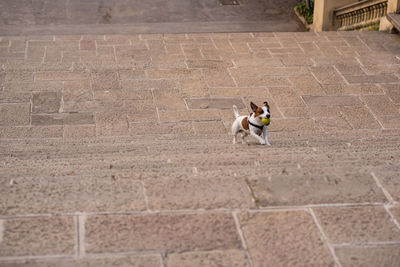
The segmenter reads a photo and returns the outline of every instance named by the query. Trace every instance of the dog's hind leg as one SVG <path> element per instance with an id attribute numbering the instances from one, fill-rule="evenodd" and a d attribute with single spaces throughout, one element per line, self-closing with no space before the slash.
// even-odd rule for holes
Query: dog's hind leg
<path id="1" fill-rule="evenodd" d="M 241 139 L 242 144 L 246 144 L 245 139 L 245 138 L 248 134 L 245 132 L 243 132 Z"/>
<path id="2" fill-rule="evenodd" d="M 240 131 L 240 125 L 238 120 L 236 120 L 232 125 L 231 132 L 232 130 L 233 140 L 233 144 L 236 144 L 237 142 L 237 136 Z"/>

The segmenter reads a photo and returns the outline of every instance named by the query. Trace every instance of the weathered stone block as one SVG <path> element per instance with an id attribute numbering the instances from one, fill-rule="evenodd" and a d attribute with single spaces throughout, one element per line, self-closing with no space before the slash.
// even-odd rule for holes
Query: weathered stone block
<path id="1" fill-rule="evenodd" d="M 368 106 L 372 111 L 374 113 L 379 117 L 379 116 L 392 115 L 399 115 L 400 111 L 398 107 L 391 102 L 387 96 L 383 95 L 369 95 L 367 96 L 363 96 L 362 99 Z"/>
<path id="2" fill-rule="evenodd" d="M 4 79 L 5 83 L 26 83 L 33 82 L 34 76 L 32 72 L 23 71 L 17 70 L 13 71 L 6 71 Z"/>
<path id="3" fill-rule="evenodd" d="M 312 217 L 304 211 L 271 211 L 269 212 L 255 212 L 239 214 L 239 219 L 245 240 L 247 241 L 249 253 L 253 261 L 253 265 L 257 267 L 262 266 L 333 266 L 335 265 L 327 247 L 321 239 L 317 227 L 314 223 Z"/>
<path id="4" fill-rule="evenodd" d="M 96 135 L 101 136 L 112 136 L 129 135 L 128 126 L 128 121 L 126 112 L 118 112 L 106 111 L 97 113 L 95 117 L 96 127 Z"/>
<path id="5" fill-rule="evenodd" d="M 104 175 L 103 177 L 89 176 L 75 176 L 73 170 L 70 175 L 52 177 L 44 173 L 40 179 L 35 179 L 38 177 L 17 177 L 13 179 L 13 185 L 10 184 L 10 179 L 4 179 L 0 181 L 1 187 L 0 191 L 1 193 L 0 200 L 2 204 L 0 211 L 0 215 L 45 214 L 54 214 L 78 212 L 102 212 L 144 210 L 146 207 L 141 181 L 133 181 L 129 179 L 119 179 L 110 175 Z"/>
<path id="6" fill-rule="evenodd" d="M 153 210 L 165 210 L 194 209 L 225 208 L 244 208 L 253 206 L 252 199 L 246 183 L 243 179 L 226 177 L 213 177 L 211 178 L 191 176 L 187 179 L 178 179 L 174 177 L 169 178 L 155 179 L 149 179 L 144 181 L 147 196 L 149 201 L 149 208 Z"/>
<path id="7" fill-rule="evenodd" d="M 369 242 L 377 242 L 400 241 L 400 233 L 388 214 L 382 206 L 362 206 L 360 207 L 334 207 L 318 208 L 314 209 L 317 217 L 327 237 L 331 243 L 346 243 Z"/>
<path id="8" fill-rule="evenodd" d="M 244 252 L 239 250 L 224 250 L 222 251 L 196 252 L 176 253 L 169 253 L 165 260 L 167 266 L 174 267 L 181 267 L 204 266 L 215 266 L 238 267 L 249 266 Z"/>
<path id="9" fill-rule="evenodd" d="M 205 79 L 207 83 L 210 87 L 232 87 L 236 86 L 231 76 L 227 70 L 225 69 L 204 69 L 203 72 L 205 76 Z"/>
<path id="10" fill-rule="evenodd" d="M 289 77 L 289 80 L 293 83 L 295 91 L 300 95 L 324 95 L 325 93 L 321 86 L 315 79 L 312 75 L 301 75 L 303 76 Z"/>
<path id="11" fill-rule="evenodd" d="M 201 76 L 201 71 L 196 69 L 173 69 L 169 70 L 150 70 L 147 72 L 150 79 L 175 79 L 194 78 L 200 78 Z"/>
<path id="12" fill-rule="evenodd" d="M 397 172 L 383 171 L 379 171 L 375 173 L 378 179 L 386 190 L 388 191 L 392 198 L 396 201 L 400 201 L 400 181 L 399 176 Z M 399 222 L 400 220 L 400 215 L 399 217 Z"/>
<path id="13" fill-rule="evenodd" d="M 250 183 L 255 195 L 259 200 L 259 204 L 263 206 L 303 205 L 335 203 L 343 203 L 385 202 L 386 198 L 376 185 L 373 179 L 370 175 L 365 175 L 349 174 L 341 176 L 332 174 L 326 172 L 318 175 L 311 172 L 303 172 L 305 173 L 294 175 L 280 175 L 269 177 L 250 178 Z"/>
<path id="14" fill-rule="evenodd" d="M 400 104 L 400 85 L 398 84 L 382 84 L 383 88 L 389 98 L 396 104 Z"/>
<path id="15" fill-rule="evenodd" d="M 273 97 L 273 98 L 275 102 L 278 106 L 287 107 L 303 107 L 304 105 L 303 101 L 302 100 L 299 96 L 295 94 L 293 88 L 287 87 L 276 87 L 272 88 L 269 88 L 269 91 Z"/>
<path id="16" fill-rule="evenodd" d="M 86 258 L 74 259 L 71 258 L 67 259 L 48 259 L 28 260 L 20 261 L 16 260 L 15 262 L 10 261 L 2 263 L 2 266 L 7 267 L 14 267 L 18 266 L 25 267 L 52 267 L 56 266 L 65 267 L 73 266 L 84 267 L 147 267 L 157 267 L 162 266 L 161 260 L 161 256 L 156 254 L 151 254 L 147 255 L 140 255 L 124 256 L 120 255 L 116 256 L 102 256 L 91 258 L 90 256 Z"/>
<path id="17" fill-rule="evenodd" d="M 333 67 L 324 65 L 323 66 L 313 67 L 311 69 L 312 72 L 320 83 L 323 84 L 344 84 L 345 82 L 342 77 L 339 74 Z"/>
<path id="18" fill-rule="evenodd" d="M 64 138 L 75 138 L 94 137 L 95 135 L 95 126 L 93 125 L 65 125 L 64 128 Z"/>
<path id="19" fill-rule="evenodd" d="M 180 85 L 181 85 L 181 89 L 183 96 L 190 97 L 200 97 L 209 96 L 210 92 L 208 86 L 205 81 L 206 80 L 200 79 L 184 79 L 179 81 Z"/>
<path id="20" fill-rule="evenodd" d="M 91 84 L 89 80 L 85 80 L 81 81 L 68 81 L 64 82 L 64 84 L 63 97 L 64 101 L 82 101 L 91 100 L 92 98 L 92 93 Z"/>
<path id="21" fill-rule="evenodd" d="M 191 109 L 231 109 L 233 105 L 236 105 L 239 109 L 245 107 L 242 100 L 239 98 L 194 98 L 190 99 L 186 99 L 186 102 L 190 110 Z"/>
<path id="22" fill-rule="evenodd" d="M 361 106 L 359 107 L 355 106 L 357 107 L 343 107 L 343 113 L 347 121 L 351 124 L 353 128 L 358 129 L 374 129 L 381 128 L 381 126 L 366 108 Z"/>
<path id="23" fill-rule="evenodd" d="M 2 241 L 0 244 L 0 256 L 6 257 L 17 256 L 52 255 L 50 254 L 63 255 L 63 254 L 70 255 L 74 255 L 74 246 L 75 236 L 73 218 L 71 217 L 32 217 L 30 218 L 23 218 L 4 220 L 2 232 Z"/>
<path id="24" fill-rule="evenodd" d="M 346 80 L 351 84 L 356 83 L 366 84 L 371 83 L 390 83 L 399 82 L 399 78 L 396 76 L 392 74 L 380 74 L 376 75 L 363 75 L 353 76 L 345 75 Z"/>
<path id="25" fill-rule="evenodd" d="M 25 125 L 29 125 L 30 105 L 30 103 L 0 103 L 0 126 L 6 126 Z"/>
<path id="26" fill-rule="evenodd" d="M 92 73 L 92 82 L 93 90 L 112 90 L 119 89 L 121 88 L 118 73 L 116 72 L 95 72 L 97 73 Z"/>
<path id="27" fill-rule="evenodd" d="M 60 81 L 79 80 L 84 80 L 88 79 L 89 74 L 82 72 L 76 72 L 56 71 L 50 71 L 46 72 L 39 72 L 35 73 L 35 81 Z"/>
<path id="28" fill-rule="evenodd" d="M 226 134 L 227 132 L 226 128 L 225 127 L 222 122 L 223 121 L 218 121 L 200 122 L 195 122 L 197 121 L 193 122 L 193 126 L 196 134 Z"/>
<path id="29" fill-rule="evenodd" d="M 233 67 L 233 65 L 231 61 L 217 60 L 187 60 L 186 63 L 189 69 L 190 68 L 204 68 L 209 69 L 226 68 Z"/>
<path id="30" fill-rule="evenodd" d="M 41 92 L 37 93 L 33 93 L 32 106 L 32 112 L 35 113 L 58 113 L 60 109 L 61 101 L 61 93 L 59 92 Z"/>
<path id="31" fill-rule="evenodd" d="M 63 126 L 56 126 L 20 126 L 4 127 L 0 127 L 0 138 L 8 139 L 12 139 L 35 138 L 63 138 Z"/>
<path id="32" fill-rule="evenodd" d="M 131 135 L 137 135 L 160 134 L 192 134 L 193 132 L 192 122 L 176 122 L 160 123 L 156 123 L 152 122 L 150 123 L 131 123 L 130 126 L 130 131 Z"/>
<path id="33" fill-rule="evenodd" d="M 335 253 L 343 267 L 372 267 L 379 266 L 396 267 L 400 261 L 400 245 L 384 245 L 382 246 L 365 246 L 343 247 L 335 247 Z"/>
<path id="34" fill-rule="evenodd" d="M 312 106 L 361 106 L 362 104 L 359 98 L 354 96 L 304 96 L 302 97 L 307 105 Z"/>
<path id="35" fill-rule="evenodd" d="M 161 110 L 185 110 L 187 109 L 185 104 L 184 101 L 180 95 L 180 94 L 179 90 L 173 89 L 169 90 L 154 90 L 153 92 L 155 103 L 158 109 Z"/>
<path id="36" fill-rule="evenodd" d="M 79 44 L 80 51 L 81 50 L 94 50 L 96 49 L 95 42 L 94 40 L 81 40 Z"/>
<path id="37" fill-rule="evenodd" d="M 91 113 L 57 113 L 55 114 L 32 114 L 31 117 L 31 121 L 32 125 L 63 125 L 74 124 L 72 125 L 79 124 L 92 124 L 94 123 L 93 114 Z"/>
<path id="38" fill-rule="evenodd" d="M 115 252 L 123 252 L 149 250 L 184 251 L 191 250 L 204 250 L 219 249 L 217 250 L 240 248 L 241 244 L 232 215 L 225 213 L 207 213 L 203 214 L 161 214 L 139 215 L 110 215 L 88 216 L 85 223 L 86 233 L 86 243 L 85 248 L 88 253 Z"/>

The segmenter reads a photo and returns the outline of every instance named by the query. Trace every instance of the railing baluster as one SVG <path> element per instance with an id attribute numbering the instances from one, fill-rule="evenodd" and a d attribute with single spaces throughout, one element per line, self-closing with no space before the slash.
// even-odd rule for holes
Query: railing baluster
<path id="1" fill-rule="evenodd" d="M 375 23 L 379 23 L 379 19 L 387 14 L 387 0 L 365 0 L 345 7 L 336 9 L 334 12 L 336 18 L 338 30 L 352 30 L 360 28 L 365 28 L 375 24 Z"/>

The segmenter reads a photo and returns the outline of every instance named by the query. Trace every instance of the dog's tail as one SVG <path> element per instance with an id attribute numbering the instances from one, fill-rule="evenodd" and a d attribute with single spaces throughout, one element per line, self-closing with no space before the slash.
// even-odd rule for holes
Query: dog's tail
<path id="1" fill-rule="evenodd" d="M 235 117 L 236 118 L 240 116 L 239 113 L 238 109 L 236 105 L 233 105 L 233 109 Z"/>

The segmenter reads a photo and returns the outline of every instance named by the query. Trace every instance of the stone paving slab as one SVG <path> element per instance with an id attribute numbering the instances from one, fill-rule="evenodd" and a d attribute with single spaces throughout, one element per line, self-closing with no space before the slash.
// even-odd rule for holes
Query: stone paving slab
<path id="1" fill-rule="evenodd" d="M 243 251 L 235 250 L 221 250 L 223 251 L 201 252 L 196 252 L 173 254 L 168 254 L 166 260 L 166 266 L 183 266 L 187 267 L 192 266 L 245 266 L 249 266 L 248 260 L 245 253 Z"/>
<path id="2" fill-rule="evenodd" d="M 212 250 L 241 248 L 241 242 L 236 230 L 234 219 L 231 214 L 221 214 L 164 214 L 142 215 L 135 216 L 129 215 L 118 215 L 90 216 L 86 218 L 85 227 L 86 234 L 84 248 L 87 253 L 143 251 L 161 250 L 172 251 L 199 250 Z"/>
<path id="3" fill-rule="evenodd" d="M 340 260 L 343 267 L 358 266 L 363 266 L 367 267 L 371 266 L 386 266 L 391 267 L 397 266 L 400 261 L 400 247 L 397 245 L 392 245 L 388 246 L 376 246 L 360 247 L 362 246 L 354 247 L 348 247 L 338 248 L 334 250 Z"/>
<path id="4" fill-rule="evenodd" d="M 293 175 L 289 174 L 269 175 L 267 177 L 251 178 L 250 183 L 254 193 L 258 200 L 258 204 L 262 206 L 287 206 L 308 205 L 318 203 L 364 203 L 385 202 L 386 198 L 378 187 L 370 174 L 340 173 L 336 173 L 333 177 L 331 172 L 323 173 L 321 169 L 315 172 L 303 173 L 299 172 Z"/>
<path id="5" fill-rule="evenodd" d="M 92 177 L 80 177 L 74 176 L 72 172 L 69 177 L 43 177 L 38 179 L 32 178 L 17 177 L 12 180 L 15 185 L 10 185 L 10 181 L 6 179 L 2 179 L 1 194 L 1 201 L 3 204 L 0 212 L 5 215 L 32 214 L 42 214 L 51 213 L 53 214 L 71 212 L 97 212 L 135 210 L 144 210 L 146 207 L 142 184 L 138 181 L 130 181 L 126 179 L 122 179 L 112 178 L 99 180 Z"/>
<path id="6" fill-rule="evenodd" d="M 42 1 L 23 4 L 6 1 L 2 2 L 0 6 L 2 19 L 0 34 L 4 35 L 23 34 L 27 35 L 38 34 L 57 34 L 61 32 L 71 34 L 100 34 L 109 33 L 120 34 L 145 33 L 216 32 L 273 31 L 304 31 L 304 27 L 294 14 L 293 7 L 297 4 L 297 0 L 289 0 L 279 3 L 250 0 L 243 2 L 237 2 L 237 5 L 225 4 L 221 1 L 203 0 L 194 2 L 186 0 L 172 0 L 163 4 L 163 9 L 154 8 L 161 4 L 159 0 L 142 1 L 138 0 L 125 1 L 121 0 L 111 0 L 106 3 L 98 0 L 88 0 L 84 2 L 73 0 L 67 2 L 60 0 L 55 0 L 51 2 Z M 85 48 L 91 48 L 90 44 Z"/>
<path id="7" fill-rule="evenodd" d="M 40 267 L 51 267 L 55 266 L 66 267 L 72 266 L 87 267 L 93 267 L 97 266 L 106 267 L 110 266 L 135 267 L 156 267 L 161 266 L 162 262 L 160 255 L 139 255 L 127 256 L 119 255 L 121 256 L 107 257 L 96 257 L 84 259 L 67 259 L 60 261 L 59 259 L 37 260 L 23 260 L 12 262 L 2 262 L 0 266 L 9 267 L 25 266 Z"/>
<path id="8" fill-rule="evenodd" d="M 397 265 L 400 239 L 399 171 L 400 173 L 399 36 L 375 32 L 344 32 L 302 33 L 247 32 L 243 33 L 16 36 L 0 36 L 0 266 L 288 266 L 358 266 Z M 270 147 L 261 146 L 249 137 L 244 145 L 232 145 L 230 127 L 234 119 L 232 105 L 237 105 L 241 115 L 250 114 L 249 101 L 260 105 L 267 100 L 271 106 Z"/>
<path id="9" fill-rule="evenodd" d="M 49 255 L 53 254 L 60 255 L 72 255 L 75 253 L 74 248 L 75 245 L 74 222 L 72 217 L 44 217 L 22 218 L 11 219 L 2 221 L 2 237 L 0 247 L 0 257 L 7 257 L 27 255 L 33 256 L 36 255 Z"/>
<path id="10" fill-rule="evenodd" d="M 319 234 L 318 229 L 313 222 L 311 215 L 303 211 L 273 211 L 269 212 L 253 213 L 242 214 L 239 216 L 244 236 L 248 244 L 251 258 L 254 266 L 263 266 L 267 262 L 272 265 L 277 266 L 286 266 L 290 265 L 297 266 L 334 266 L 334 262 L 327 248 L 324 244 Z"/>
<path id="11" fill-rule="evenodd" d="M 152 210 L 161 210 L 165 209 L 169 210 L 209 208 L 249 208 L 254 206 L 246 183 L 243 179 L 239 179 L 227 177 L 213 177 L 209 178 L 196 176 L 182 179 L 170 178 L 145 179 L 144 183 L 149 206 Z"/>
<path id="12" fill-rule="evenodd" d="M 324 209 L 315 209 L 316 218 L 317 217 L 329 240 L 333 243 L 351 243 L 397 241 L 400 239 L 400 234 L 396 225 L 391 219 L 390 215 L 382 207 L 366 206 L 361 207 L 331 207 Z"/>

